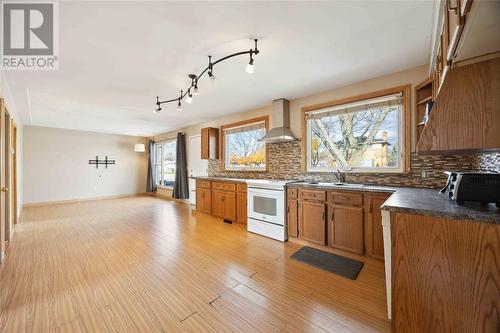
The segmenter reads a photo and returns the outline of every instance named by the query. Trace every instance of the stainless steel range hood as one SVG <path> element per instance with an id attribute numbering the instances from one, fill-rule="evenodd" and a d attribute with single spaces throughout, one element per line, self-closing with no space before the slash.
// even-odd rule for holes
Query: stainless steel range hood
<path id="1" fill-rule="evenodd" d="M 276 143 L 285 142 L 296 141 L 297 139 L 291 131 L 290 128 L 290 125 L 289 100 L 283 99 L 274 100 L 272 104 L 271 123 L 271 128 L 261 140 L 267 143 Z"/>

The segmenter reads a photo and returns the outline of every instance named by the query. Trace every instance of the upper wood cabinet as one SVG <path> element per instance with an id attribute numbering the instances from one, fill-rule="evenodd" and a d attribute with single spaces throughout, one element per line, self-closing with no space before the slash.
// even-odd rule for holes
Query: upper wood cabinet
<path id="1" fill-rule="evenodd" d="M 422 131 L 420 138 L 417 144 L 417 152 L 447 152 L 459 150 L 483 150 L 500 149 L 500 56 L 493 59 L 463 66 L 458 66 L 450 70 L 435 101 L 427 124 Z"/>
<path id="2" fill-rule="evenodd" d="M 207 127 L 209 128 L 201 128 L 201 159 L 219 159 L 219 129 L 217 128 Z"/>

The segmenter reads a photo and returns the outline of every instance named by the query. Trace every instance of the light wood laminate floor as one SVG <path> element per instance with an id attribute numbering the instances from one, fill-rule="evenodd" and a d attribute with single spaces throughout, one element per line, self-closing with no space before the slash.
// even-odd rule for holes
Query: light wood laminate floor
<path id="1" fill-rule="evenodd" d="M 288 259 L 301 246 L 294 243 L 282 243 L 249 233 L 242 226 L 225 224 L 219 219 L 196 212 L 187 205 L 150 197 L 135 197 L 25 208 L 0 269 L 1 332 L 274 332 L 366 332 L 389 331 L 390 324 L 386 317 L 383 265 L 366 264 L 356 282 Z"/>

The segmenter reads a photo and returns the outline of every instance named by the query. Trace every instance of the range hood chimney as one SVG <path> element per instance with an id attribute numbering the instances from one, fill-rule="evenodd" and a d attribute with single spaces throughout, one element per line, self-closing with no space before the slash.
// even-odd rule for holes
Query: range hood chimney
<path id="1" fill-rule="evenodd" d="M 290 122 L 289 101 L 283 98 L 281 99 L 273 100 L 272 106 L 271 121 L 271 128 L 261 140 L 266 143 L 275 143 L 295 141 L 297 140 L 293 134 L 290 129 Z"/>

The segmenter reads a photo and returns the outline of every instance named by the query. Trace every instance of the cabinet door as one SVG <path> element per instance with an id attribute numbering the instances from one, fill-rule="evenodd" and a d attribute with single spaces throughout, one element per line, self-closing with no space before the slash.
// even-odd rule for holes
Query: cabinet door
<path id="1" fill-rule="evenodd" d="M 209 214 L 211 214 L 211 190 L 209 189 L 201 188 L 197 188 L 196 193 L 196 209 L 201 212 Z"/>
<path id="2" fill-rule="evenodd" d="M 288 236 L 297 238 L 299 236 L 298 219 L 298 201 L 294 199 L 289 199 L 287 205 L 287 224 Z"/>
<path id="3" fill-rule="evenodd" d="M 357 207 L 337 205 L 329 205 L 328 210 L 328 245 L 337 248 L 361 254 L 363 254 L 363 207 Z"/>
<path id="4" fill-rule="evenodd" d="M 224 191 L 216 190 L 212 190 L 212 215 L 223 218 L 224 216 L 224 197 L 225 193 Z"/>
<path id="5" fill-rule="evenodd" d="M 245 192 L 238 192 L 237 195 L 237 222 L 240 223 L 246 224 L 247 222 L 247 193 Z"/>
<path id="6" fill-rule="evenodd" d="M 210 128 L 201 128 L 201 159 L 219 159 L 219 131 L 217 128 L 213 128 L 209 127 Z"/>
<path id="7" fill-rule="evenodd" d="M 365 211 L 366 211 L 365 222 L 365 243 L 366 255 L 378 259 L 384 259 L 383 232 L 382 227 L 381 206 L 387 199 L 389 195 L 366 195 L 366 201 L 367 205 Z"/>
<path id="8" fill-rule="evenodd" d="M 303 201 L 299 203 L 300 215 L 300 224 L 299 237 L 304 240 L 323 245 L 325 245 L 326 235 L 325 212 L 325 205 L 322 203 Z"/>
<path id="9" fill-rule="evenodd" d="M 202 128 L 201 131 L 201 159 L 209 159 L 209 128 Z"/>
<path id="10" fill-rule="evenodd" d="M 224 192 L 223 197 L 223 211 L 224 209 L 223 216 L 222 216 L 225 220 L 236 221 L 236 193 L 234 192 Z"/>

